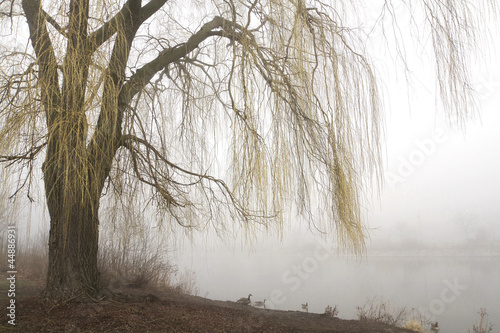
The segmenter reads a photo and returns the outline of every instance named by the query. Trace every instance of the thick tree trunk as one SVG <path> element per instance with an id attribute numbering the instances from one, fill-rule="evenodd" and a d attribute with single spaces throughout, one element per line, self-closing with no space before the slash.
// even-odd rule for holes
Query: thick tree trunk
<path id="1" fill-rule="evenodd" d="M 43 170 L 47 203 L 50 216 L 49 259 L 46 293 L 48 297 L 59 298 L 81 294 L 93 297 L 99 294 L 101 288 L 97 262 L 99 221 L 98 214 L 100 196 L 121 140 L 121 129 L 124 111 L 133 95 L 129 93 L 125 98 L 121 92 L 123 85 L 129 53 L 136 32 L 142 22 L 163 4 L 163 0 L 151 1 L 145 14 L 141 16 L 141 0 L 130 0 L 124 5 L 124 9 L 103 32 L 109 38 L 116 33 L 116 39 L 104 80 L 101 104 L 101 110 L 93 136 L 88 143 L 87 113 L 94 103 L 85 100 L 87 91 L 89 70 L 93 53 L 99 44 L 88 41 L 89 0 L 75 0 L 70 2 L 68 23 L 64 30 L 68 42 L 62 67 L 58 64 L 46 22 L 48 14 L 44 12 L 40 0 L 23 0 L 22 5 L 29 25 L 31 42 L 36 52 L 42 104 L 46 113 L 48 132 L 47 152 Z"/>
<path id="2" fill-rule="evenodd" d="M 56 216 L 51 216 L 51 221 L 49 241 L 49 264 L 47 278 L 46 295 L 51 298 L 71 297 L 80 294 L 84 296 L 96 297 L 101 289 L 100 278 L 97 263 L 98 239 L 98 219 L 92 208 L 84 204 L 76 203 L 71 208 L 72 214 L 68 217 L 63 214 L 55 214 Z"/>
<path id="3" fill-rule="evenodd" d="M 47 201 L 50 217 L 49 252 L 49 261 L 46 290 L 46 296 L 50 298 L 66 298 L 78 295 L 95 297 L 100 293 L 101 287 L 97 261 L 99 234 L 98 230 L 99 224 L 98 215 L 99 199 L 102 188 L 98 189 L 92 187 L 85 160 L 81 154 L 70 154 L 77 157 L 66 159 L 67 163 L 62 163 L 65 159 L 57 158 L 55 162 L 50 163 L 49 153 L 43 168 Z M 50 145 L 48 151 L 51 152 Z"/>

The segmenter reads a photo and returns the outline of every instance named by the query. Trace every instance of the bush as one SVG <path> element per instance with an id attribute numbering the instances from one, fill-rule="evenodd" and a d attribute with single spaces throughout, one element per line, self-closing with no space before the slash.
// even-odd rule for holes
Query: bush
<path id="1" fill-rule="evenodd" d="M 379 322 L 395 326 L 398 326 L 401 321 L 407 316 L 407 312 L 405 307 L 398 309 L 393 310 L 390 305 L 388 301 L 374 299 L 368 299 L 367 303 L 361 307 L 359 306 L 356 308 L 359 320 L 362 321 L 372 321 Z"/>
<path id="2" fill-rule="evenodd" d="M 99 254 L 99 268 L 104 285 L 116 289 L 124 287 L 133 288 L 155 288 L 160 289 L 172 286 L 172 279 L 177 273 L 177 267 L 171 264 L 168 255 L 169 249 L 164 245 L 166 242 L 151 230 L 138 225 L 135 228 L 127 227 L 112 229 L 107 226 L 102 227 Z"/>
<path id="3" fill-rule="evenodd" d="M 488 319 L 488 315 L 486 311 L 487 310 L 483 308 L 482 307 L 478 313 L 480 315 L 480 319 L 479 324 L 475 325 L 473 325 L 473 328 L 472 333 L 488 333 L 492 332 L 493 325 L 489 323 Z M 470 328 L 467 332 L 471 333 Z"/>
<path id="4" fill-rule="evenodd" d="M 413 319 L 408 320 L 402 327 L 409 330 L 420 333 L 427 333 L 423 328 L 423 324 L 415 319 L 411 318 Z"/>
<path id="5" fill-rule="evenodd" d="M 329 304 L 325 309 L 325 310 L 324 314 L 329 317 L 333 317 L 332 318 L 337 316 L 339 312 L 337 307 L 336 305 L 332 308 Z"/>

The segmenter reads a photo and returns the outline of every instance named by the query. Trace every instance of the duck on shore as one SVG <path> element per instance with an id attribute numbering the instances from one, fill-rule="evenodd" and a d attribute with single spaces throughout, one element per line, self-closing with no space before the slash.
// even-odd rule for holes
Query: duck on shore
<path id="1" fill-rule="evenodd" d="M 304 311 L 308 312 L 308 303 L 306 302 L 305 304 L 301 304 L 302 308 L 302 310 L 306 310 Z"/>
<path id="2" fill-rule="evenodd" d="M 265 310 L 266 308 L 265 304 L 266 300 L 265 298 L 263 301 L 256 301 L 254 304 L 255 307 L 263 307 Z"/>
<path id="3" fill-rule="evenodd" d="M 249 294 L 247 298 L 244 297 L 239 299 L 237 302 L 239 304 L 245 305 L 249 305 L 251 302 L 250 298 L 252 295 L 253 294 Z"/>

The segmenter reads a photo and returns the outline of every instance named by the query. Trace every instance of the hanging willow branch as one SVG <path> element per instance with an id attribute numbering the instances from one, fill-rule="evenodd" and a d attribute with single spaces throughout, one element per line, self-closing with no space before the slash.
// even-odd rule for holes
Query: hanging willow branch
<path id="1" fill-rule="evenodd" d="M 350 26 L 349 15 L 357 10 L 358 2 L 284 1 L 207 1 L 204 6 L 160 0 L 99 1 L 75 0 L 60 3 L 37 0 L 26 0 L 19 2 L 0 1 L 0 10 L 11 20 L 22 14 L 29 30 L 29 46 L 1 53 L 0 92 L 0 162 L 8 166 L 28 160 L 31 168 L 37 160 L 44 159 L 43 172 L 51 215 L 65 211 L 69 220 L 76 202 L 91 205 L 93 214 L 97 214 L 101 198 L 113 186 L 119 194 L 137 197 L 138 205 L 155 202 L 163 219 L 191 228 L 202 228 L 212 221 L 222 229 L 237 225 L 276 225 L 279 230 L 287 220 L 304 219 L 317 231 L 334 233 L 340 245 L 359 252 L 364 248 L 365 233 L 362 219 L 364 192 L 381 179 L 381 129 L 383 125 L 378 78 L 357 27 Z M 475 28 L 486 11 L 497 9 L 495 0 L 475 7 L 467 1 L 448 2 L 424 0 L 402 3 L 415 15 L 422 12 L 436 53 L 437 78 L 444 105 L 462 117 L 470 113 L 471 97 L 467 55 L 479 33 Z M 393 1 L 386 1 L 383 10 L 392 14 Z M 127 192 L 125 186 L 139 190 Z"/>

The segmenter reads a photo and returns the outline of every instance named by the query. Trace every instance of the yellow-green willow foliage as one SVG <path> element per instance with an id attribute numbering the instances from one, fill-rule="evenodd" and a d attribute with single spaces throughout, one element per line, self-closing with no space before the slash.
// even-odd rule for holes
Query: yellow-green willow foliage
<path id="1" fill-rule="evenodd" d="M 1 47 L 0 84 L 0 161 L 16 182 L 13 194 L 30 193 L 35 179 L 42 177 L 51 224 L 47 293 L 66 294 L 82 290 L 91 296 L 100 293 L 99 275 L 96 264 L 100 218 L 106 219 L 105 212 L 123 210 L 133 216 L 150 206 L 158 210 L 155 218 L 167 227 L 181 226 L 187 229 L 210 229 L 222 234 L 235 228 L 251 233 L 260 227 L 279 232 L 285 224 L 301 219 L 338 240 L 339 246 L 360 254 L 364 248 L 365 232 L 362 219 L 363 194 L 373 185 L 377 187 L 381 179 L 381 131 L 383 123 L 377 74 L 365 49 L 366 32 L 351 24 L 360 2 L 284 0 L 141 1 L 77 0 L 66 1 L 4 0 L 0 2 L 2 32 L 8 37 Z M 410 13 L 421 13 L 434 45 L 437 73 L 444 105 L 463 118 L 471 107 L 467 57 L 474 48 L 482 17 L 496 8 L 496 2 L 423 0 L 401 2 Z M 395 1 L 385 1 L 380 14 L 392 15 Z M 103 197 L 108 207 L 98 217 Z"/>

